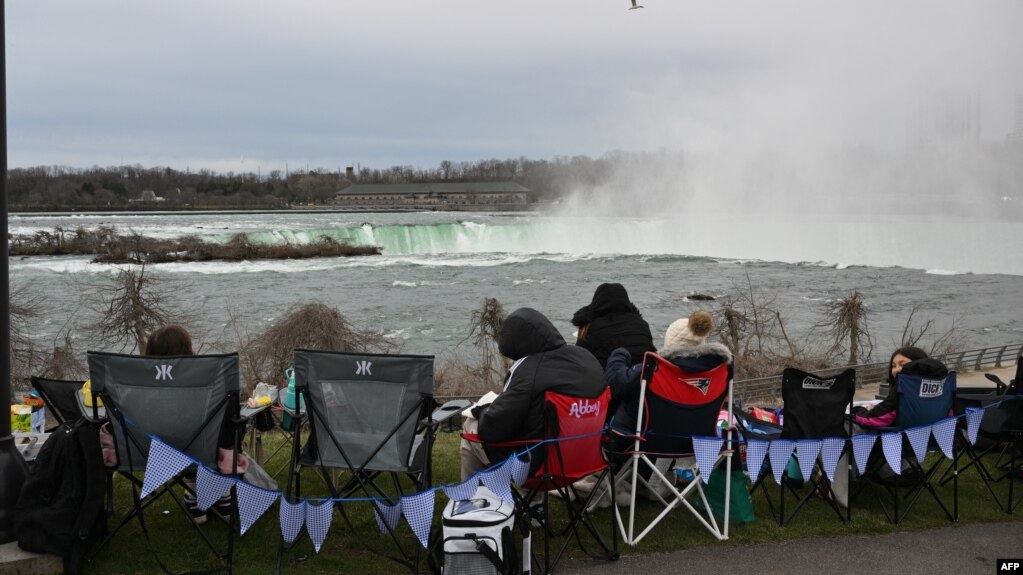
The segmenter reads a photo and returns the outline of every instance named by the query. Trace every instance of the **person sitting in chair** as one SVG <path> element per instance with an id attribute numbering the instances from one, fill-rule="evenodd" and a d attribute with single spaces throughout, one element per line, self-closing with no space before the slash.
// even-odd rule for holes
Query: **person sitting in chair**
<path id="1" fill-rule="evenodd" d="M 862 428 L 874 428 L 891 426 L 895 424 L 897 413 L 897 376 L 901 373 L 941 379 L 948 375 L 948 368 L 937 359 L 929 358 L 927 353 L 918 347 L 906 346 L 898 349 L 892 354 L 888 368 L 888 394 L 882 402 L 869 409 L 859 406 L 854 409 L 855 423 Z"/>
<path id="2" fill-rule="evenodd" d="M 462 476 L 463 480 L 511 455 L 517 449 L 497 447 L 491 444 L 543 438 L 545 433 L 544 392 L 549 391 L 582 398 L 594 398 L 603 393 L 606 385 L 599 362 L 585 349 L 568 344 L 547 317 L 535 309 L 521 308 L 510 313 L 503 321 L 499 337 L 499 352 L 513 362 L 506 377 L 503 391 L 492 403 L 473 407 L 471 418 L 466 418 L 462 429 L 469 434 L 478 434 L 483 445 L 463 439 L 460 448 Z M 534 461 L 540 460 L 534 455 Z"/>
<path id="3" fill-rule="evenodd" d="M 612 351 L 620 347 L 625 347 L 632 355 L 639 356 L 648 351 L 655 351 L 649 326 L 630 299 L 624 285 L 617 283 L 603 283 L 598 286 L 590 303 L 576 311 L 571 321 L 578 328 L 576 345 L 589 350 L 600 362 L 601 368 L 605 367 Z"/>

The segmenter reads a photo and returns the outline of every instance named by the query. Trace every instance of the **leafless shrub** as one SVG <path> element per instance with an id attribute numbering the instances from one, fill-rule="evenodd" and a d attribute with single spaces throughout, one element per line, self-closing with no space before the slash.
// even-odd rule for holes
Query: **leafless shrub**
<path id="1" fill-rule="evenodd" d="M 45 361 L 41 375 L 49 378 L 70 380 L 85 379 L 88 370 L 86 365 L 76 353 L 70 329 L 66 326 L 54 339 L 53 351 Z"/>
<path id="2" fill-rule="evenodd" d="M 965 335 L 957 328 L 962 319 L 961 315 L 953 315 L 949 326 L 944 332 L 938 333 L 934 318 L 921 319 L 916 316 L 921 310 L 921 304 L 915 304 L 911 309 L 903 328 L 900 340 L 894 347 L 913 346 L 929 349 L 922 342 L 926 339 L 931 339 L 929 350 L 930 355 L 938 355 L 947 354 L 962 350 L 965 344 Z"/>
<path id="3" fill-rule="evenodd" d="M 169 323 L 189 324 L 194 319 L 176 309 L 169 301 L 170 295 L 177 288 L 153 277 L 144 265 L 121 268 L 115 278 L 111 281 L 90 285 L 87 293 L 95 294 L 90 303 L 100 320 L 90 330 L 101 344 L 108 346 L 120 346 L 121 351 L 133 351 L 142 349 L 149 333 Z"/>
<path id="4" fill-rule="evenodd" d="M 868 327 L 867 319 L 869 310 L 864 303 L 862 295 L 855 290 L 846 297 L 827 303 L 824 309 L 824 318 L 813 328 L 826 330 L 830 345 L 826 353 L 828 358 L 844 356 L 846 365 L 855 365 L 858 361 L 867 362 L 873 353 L 874 345 Z"/>
<path id="5" fill-rule="evenodd" d="M 359 330 L 348 321 L 337 308 L 316 302 L 291 306 L 282 319 L 269 327 L 266 331 L 247 342 L 241 350 L 246 368 L 247 387 L 259 381 L 275 383 L 279 386 L 284 380 L 284 370 L 293 364 L 293 349 L 302 348 L 331 351 L 368 352 L 391 352 L 396 347 L 377 332 Z"/>

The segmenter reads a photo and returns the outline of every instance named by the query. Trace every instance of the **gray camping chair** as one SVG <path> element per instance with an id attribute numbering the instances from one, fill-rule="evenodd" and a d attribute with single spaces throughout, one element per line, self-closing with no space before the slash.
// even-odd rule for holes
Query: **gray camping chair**
<path id="1" fill-rule="evenodd" d="M 239 371 L 237 354 L 192 356 L 150 357 L 94 352 L 87 352 L 93 394 L 102 398 L 114 435 L 118 458 L 117 471 L 130 480 L 133 488 L 133 506 L 103 542 L 100 549 L 133 519 L 137 519 L 147 538 L 144 510 L 161 496 L 169 496 L 175 501 L 220 563 L 217 570 L 231 571 L 234 540 L 237 520 L 237 503 L 233 494 L 226 550 L 215 545 L 202 527 L 193 520 L 174 485 L 191 490 L 184 481 L 187 470 L 144 498 L 140 497 L 142 474 L 145 470 L 152 436 L 187 455 L 207 468 L 217 470 L 218 441 L 225 421 L 238 423 L 239 417 Z M 240 432 L 236 431 L 233 438 L 234 452 L 240 453 Z M 166 573 L 167 569 L 154 551 L 154 557 Z"/>
<path id="2" fill-rule="evenodd" d="M 464 408 L 469 402 L 451 402 L 436 410 L 433 395 L 433 356 L 362 354 L 296 349 L 294 359 L 297 392 L 302 398 L 295 413 L 298 426 L 308 417 L 311 433 L 304 445 L 300 434 L 294 434 L 291 472 L 288 478 L 286 496 L 296 499 L 301 498 L 300 472 L 303 467 L 317 467 L 332 498 L 382 498 L 392 505 L 403 495 L 420 492 L 431 485 L 432 442 L 441 423 Z M 400 556 L 385 555 L 415 572 L 418 568 L 419 545 L 411 552 L 394 532 L 388 533 L 398 549 Z M 353 525 L 343 502 L 334 505 L 347 524 Z M 282 538 L 278 556 L 278 564 L 285 549 Z M 343 471 L 340 480 L 336 480 L 330 471 Z"/>
<path id="3" fill-rule="evenodd" d="M 32 376 L 30 380 L 32 387 L 39 393 L 50 412 L 59 425 L 66 422 L 75 422 L 81 415 L 77 401 L 75 397 L 85 380 L 68 380 L 56 379 L 38 376 Z"/>

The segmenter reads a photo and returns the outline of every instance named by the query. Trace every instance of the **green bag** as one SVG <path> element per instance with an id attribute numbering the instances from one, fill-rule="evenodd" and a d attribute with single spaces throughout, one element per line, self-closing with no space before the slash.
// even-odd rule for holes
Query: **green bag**
<path id="1" fill-rule="evenodd" d="M 730 506 L 729 511 L 731 523 L 748 523 L 756 520 L 750 492 L 750 482 L 746 473 L 740 469 L 733 468 L 732 472 Z M 703 486 L 703 490 L 716 518 L 723 519 L 724 515 L 724 496 L 726 481 L 724 469 L 716 469 L 711 475 L 709 482 Z M 702 503 L 697 499 L 696 503 Z"/>

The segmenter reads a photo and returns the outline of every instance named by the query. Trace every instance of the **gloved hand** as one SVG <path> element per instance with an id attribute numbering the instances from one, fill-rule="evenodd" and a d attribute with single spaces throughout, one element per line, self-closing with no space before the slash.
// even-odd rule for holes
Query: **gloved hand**
<path id="1" fill-rule="evenodd" d="M 865 416 L 869 410 L 863 406 L 854 406 L 851 410 L 851 414 L 855 416 Z"/>
<path id="2" fill-rule="evenodd" d="M 490 403 L 482 405 L 478 405 L 472 408 L 471 411 L 472 416 L 476 419 L 479 420 L 484 410 L 489 407 Z"/>

